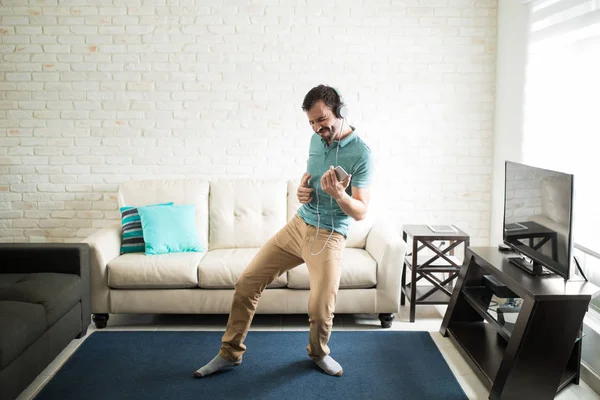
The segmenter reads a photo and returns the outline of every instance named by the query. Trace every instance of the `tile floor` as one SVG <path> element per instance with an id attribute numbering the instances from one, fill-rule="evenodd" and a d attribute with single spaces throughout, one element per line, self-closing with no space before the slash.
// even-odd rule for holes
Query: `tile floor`
<path id="1" fill-rule="evenodd" d="M 485 387 L 462 357 L 450 339 L 443 337 L 438 333 L 446 306 L 418 306 L 416 323 L 408 323 L 408 307 L 404 306 L 396 317 L 390 330 L 405 330 L 428 331 L 439 348 L 469 399 L 487 399 L 489 394 Z M 224 331 L 228 315 L 205 315 L 201 316 L 183 315 L 111 315 L 106 330 L 185 330 Z M 308 324 L 306 315 L 256 315 L 250 330 L 308 330 Z M 31 400 L 86 338 L 73 340 L 57 357 L 16 400 Z M 341 314 L 334 318 L 334 330 L 375 330 L 382 329 L 376 315 L 350 314 Z M 556 400 L 585 400 L 600 399 L 600 396 L 581 380 L 579 385 L 569 385 L 556 396 Z M 88 336 L 97 328 L 92 324 L 88 330 Z"/>

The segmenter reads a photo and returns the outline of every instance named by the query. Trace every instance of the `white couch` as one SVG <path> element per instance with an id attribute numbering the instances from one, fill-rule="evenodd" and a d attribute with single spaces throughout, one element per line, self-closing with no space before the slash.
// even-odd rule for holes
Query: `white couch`
<path id="1" fill-rule="evenodd" d="M 259 248 L 265 242 L 291 219 L 300 205 L 296 196 L 297 182 L 241 179 L 221 180 L 181 179 L 166 180 L 132 181 L 121 185 L 118 192 L 118 206 L 138 206 L 172 201 L 176 204 L 194 204 L 196 208 L 196 225 L 201 243 L 207 251 L 200 253 L 180 253 L 147 256 L 142 253 L 120 255 L 121 223 L 101 229 L 84 240 L 90 246 L 91 284 L 91 308 L 96 326 L 100 328 L 106 326 L 108 314 L 128 313 L 229 314 L 236 280 Z M 388 327 L 399 307 L 402 262 L 406 251 L 406 244 L 392 223 L 370 217 L 352 223 L 344 252 L 343 270 L 336 306 L 336 313 L 378 313 L 383 326 Z M 308 268 L 303 264 L 281 276 L 264 290 L 257 308 L 257 313 L 307 313 L 309 290 Z"/>

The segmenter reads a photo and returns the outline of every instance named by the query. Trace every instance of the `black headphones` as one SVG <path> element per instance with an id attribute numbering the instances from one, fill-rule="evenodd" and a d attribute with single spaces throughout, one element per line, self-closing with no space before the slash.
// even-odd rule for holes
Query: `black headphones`
<path id="1" fill-rule="evenodd" d="M 348 114 L 348 109 L 344 102 L 343 98 L 340 92 L 334 87 L 330 86 L 330 88 L 334 90 L 334 91 L 337 95 L 339 100 L 338 106 L 333 110 L 336 117 L 339 118 L 346 118 Z"/>

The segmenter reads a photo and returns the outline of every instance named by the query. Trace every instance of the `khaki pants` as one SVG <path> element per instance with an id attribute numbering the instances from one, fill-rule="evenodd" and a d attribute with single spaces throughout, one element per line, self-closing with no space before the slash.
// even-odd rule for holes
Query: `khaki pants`
<path id="1" fill-rule="evenodd" d="M 225 359 L 236 362 L 241 360 L 246 347 L 243 343 L 250 327 L 261 293 L 269 283 L 287 271 L 303 263 L 309 268 L 310 290 L 308 310 L 310 328 L 308 350 L 309 356 L 317 362 L 330 353 L 327 343 L 330 337 L 337 294 L 341 277 L 342 253 L 346 239 L 341 233 L 333 232 L 325 248 L 320 252 L 331 231 L 320 229 L 311 252 L 311 248 L 317 228 L 305 223 L 303 219 L 297 215 L 262 247 L 241 275 L 235 286 L 235 291 L 226 331 L 222 339 L 222 346 L 219 353 Z"/>

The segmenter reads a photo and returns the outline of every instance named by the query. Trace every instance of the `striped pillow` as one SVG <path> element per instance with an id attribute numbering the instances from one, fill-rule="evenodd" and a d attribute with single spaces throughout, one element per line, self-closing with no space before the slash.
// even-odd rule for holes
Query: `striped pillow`
<path id="1" fill-rule="evenodd" d="M 122 219 L 122 234 L 120 254 L 145 252 L 145 242 L 143 236 L 142 226 L 137 207 L 126 206 L 120 208 Z M 169 206 L 173 205 L 173 201 L 168 203 L 156 204 L 149 206 Z"/>

